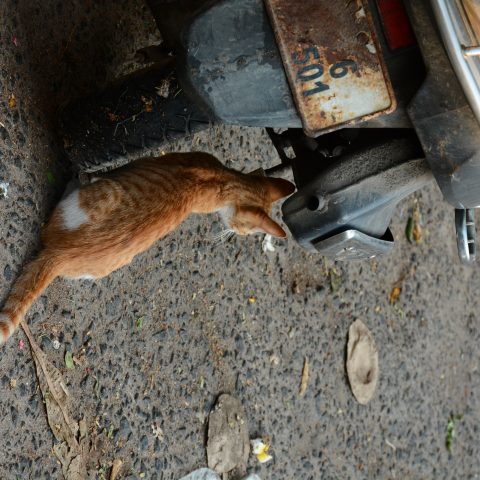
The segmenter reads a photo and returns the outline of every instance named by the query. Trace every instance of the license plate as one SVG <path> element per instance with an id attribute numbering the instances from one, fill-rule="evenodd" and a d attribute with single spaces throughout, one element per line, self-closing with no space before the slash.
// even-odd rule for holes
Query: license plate
<path id="1" fill-rule="evenodd" d="M 366 2 L 359 0 L 264 0 L 274 30 L 290 86 L 306 133 L 313 136 L 394 111 L 396 106 L 394 94 L 375 34 L 372 19 Z"/>

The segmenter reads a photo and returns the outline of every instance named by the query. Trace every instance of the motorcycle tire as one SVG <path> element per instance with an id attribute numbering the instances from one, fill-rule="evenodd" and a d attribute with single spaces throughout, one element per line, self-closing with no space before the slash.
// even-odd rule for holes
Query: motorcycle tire
<path id="1" fill-rule="evenodd" d="M 175 71 L 172 67 L 148 69 L 124 78 L 105 89 L 87 98 L 80 99 L 65 107 L 60 116 L 60 131 L 63 138 L 65 150 L 74 167 L 85 172 L 92 172 L 118 165 L 137 156 L 141 156 L 145 149 L 157 148 L 174 140 L 207 128 L 211 123 L 210 118 L 188 98 L 177 82 Z"/>

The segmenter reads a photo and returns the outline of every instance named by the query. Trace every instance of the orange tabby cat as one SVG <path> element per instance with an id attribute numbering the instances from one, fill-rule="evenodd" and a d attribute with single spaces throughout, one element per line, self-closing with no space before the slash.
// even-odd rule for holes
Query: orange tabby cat
<path id="1" fill-rule="evenodd" d="M 281 237 L 286 235 L 283 229 L 268 216 L 272 203 L 292 193 L 295 185 L 285 180 L 244 174 L 226 168 L 213 156 L 203 153 L 186 153 L 139 160 L 119 169 L 98 176 L 91 184 L 75 190 L 59 203 L 42 234 L 43 248 L 36 259 L 28 265 L 15 284 L 0 316 L 0 345 L 10 337 L 34 301 L 56 277 L 81 278 L 100 278 L 131 262 L 135 255 L 148 249 L 153 243 L 173 230 L 191 213 L 207 213 L 219 211 L 230 229 L 241 235 L 262 232 Z"/>

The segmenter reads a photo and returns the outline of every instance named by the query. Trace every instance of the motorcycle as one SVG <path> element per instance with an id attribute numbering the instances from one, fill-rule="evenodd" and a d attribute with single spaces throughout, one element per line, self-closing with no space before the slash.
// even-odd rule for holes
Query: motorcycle
<path id="1" fill-rule="evenodd" d="M 389 225 L 398 201 L 436 179 L 445 199 L 454 207 L 458 250 L 461 261 L 468 264 L 476 260 L 474 209 L 480 206 L 480 64 L 480 0 L 417 0 L 405 3 L 400 0 L 304 0 L 300 2 L 278 0 L 147 0 L 163 38 L 163 44 L 140 50 L 139 55 L 151 66 L 116 82 L 105 90 L 66 106 L 61 117 L 61 128 L 70 160 L 86 172 L 107 167 L 128 154 L 164 144 L 217 123 L 266 128 L 281 160 L 277 166 L 264 170 L 268 176 L 291 167 L 297 190 L 282 206 L 283 219 L 295 239 L 303 247 L 336 260 L 361 260 L 388 253 L 395 243 Z"/>

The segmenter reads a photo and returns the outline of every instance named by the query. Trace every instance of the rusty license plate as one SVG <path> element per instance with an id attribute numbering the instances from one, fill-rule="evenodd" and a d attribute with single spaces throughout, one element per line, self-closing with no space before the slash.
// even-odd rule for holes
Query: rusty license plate
<path id="1" fill-rule="evenodd" d="M 394 111 L 396 104 L 390 81 L 374 31 L 372 19 L 366 2 L 359 0 L 264 0 L 274 30 L 286 72 L 305 131 L 308 135 L 315 136 L 354 123 L 367 120 L 379 115 Z"/>

